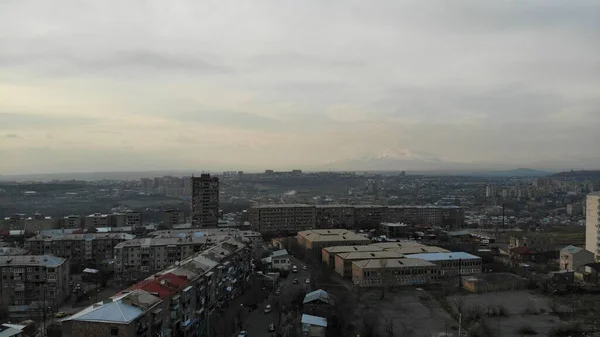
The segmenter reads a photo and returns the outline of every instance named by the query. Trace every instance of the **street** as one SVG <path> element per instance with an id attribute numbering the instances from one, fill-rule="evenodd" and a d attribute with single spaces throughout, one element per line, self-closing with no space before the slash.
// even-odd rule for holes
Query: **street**
<path id="1" fill-rule="evenodd" d="M 274 301 L 278 296 L 281 300 L 278 302 L 284 302 L 294 295 L 296 289 L 301 289 L 305 293 L 312 291 L 312 284 L 306 284 L 305 280 L 310 277 L 310 270 L 303 270 L 304 264 L 297 259 L 292 257 L 291 264 L 298 266 L 298 273 L 292 273 L 286 278 L 282 278 L 279 284 L 281 291 L 280 295 L 275 295 L 274 290 L 267 300 L 263 301 L 255 311 L 250 312 L 245 320 L 243 328 L 247 331 L 249 337 L 269 337 L 274 336 L 274 333 L 268 331 L 269 325 L 273 322 L 276 326 L 278 321 L 279 310 L 273 306 Z M 272 309 L 270 313 L 264 313 L 265 305 L 272 305 Z M 293 284 L 294 278 L 298 279 L 298 284 Z"/>

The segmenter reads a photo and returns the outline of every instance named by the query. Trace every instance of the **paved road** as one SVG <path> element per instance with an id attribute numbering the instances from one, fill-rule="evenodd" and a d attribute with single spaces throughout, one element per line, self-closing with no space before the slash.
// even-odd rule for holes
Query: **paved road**
<path id="1" fill-rule="evenodd" d="M 269 324 L 273 323 L 277 324 L 278 319 L 276 310 L 272 310 L 272 313 L 264 314 L 265 305 L 272 304 L 276 295 L 271 294 L 267 300 L 260 304 L 258 309 L 249 313 L 246 320 L 245 319 L 244 329 L 248 331 L 249 337 L 270 337 L 275 334 L 268 332 Z M 311 291 L 311 284 L 305 284 L 305 280 L 310 277 L 310 270 L 306 271 L 302 269 L 305 264 L 294 258 L 291 259 L 292 264 L 298 266 L 298 273 L 292 273 L 286 278 L 282 279 L 279 285 L 281 289 L 280 299 L 286 299 L 294 293 L 294 288 L 304 289 L 305 293 Z M 293 279 L 298 278 L 298 284 L 293 284 Z"/>

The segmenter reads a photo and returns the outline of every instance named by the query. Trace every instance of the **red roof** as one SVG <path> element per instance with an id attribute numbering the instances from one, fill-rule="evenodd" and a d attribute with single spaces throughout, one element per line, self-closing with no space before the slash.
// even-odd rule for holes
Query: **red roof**
<path id="1" fill-rule="evenodd" d="M 511 249 L 511 252 L 515 254 L 522 255 L 529 255 L 537 253 L 533 250 L 525 246 L 520 246 L 522 247 L 516 247 Z"/>
<path id="2" fill-rule="evenodd" d="M 132 291 L 136 289 L 140 289 L 150 293 L 156 293 L 162 299 L 168 298 L 176 292 L 181 290 L 191 282 L 184 276 L 179 276 L 171 273 L 167 273 L 156 278 L 152 278 L 141 281 L 126 290 Z"/>

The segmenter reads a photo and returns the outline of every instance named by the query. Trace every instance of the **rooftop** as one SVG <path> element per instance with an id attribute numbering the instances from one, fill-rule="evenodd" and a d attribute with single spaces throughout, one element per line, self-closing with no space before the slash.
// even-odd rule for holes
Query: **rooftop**
<path id="1" fill-rule="evenodd" d="M 388 268 L 416 267 L 432 267 L 436 265 L 432 263 L 418 258 L 414 258 L 410 258 L 396 259 L 375 259 L 356 261 L 353 262 L 353 265 L 356 265 L 361 268 L 366 269 L 379 269 L 383 267 Z"/>
<path id="2" fill-rule="evenodd" d="M 38 266 L 53 267 L 57 267 L 61 265 L 67 261 L 66 259 L 50 255 L 19 255 L 15 256 L 0 256 L 0 266 Z"/>
<path id="3" fill-rule="evenodd" d="M 411 258 L 422 259 L 426 261 L 441 261 L 462 260 L 466 260 L 481 259 L 480 257 L 476 256 L 463 252 L 449 252 L 445 253 L 428 253 L 416 254 L 410 255 Z"/>
<path id="4" fill-rule="evenodd" d="M 446 253 L 451 252 L 448 250 L 440 247 L 434 246 L 424 246 L 422 247 L 409 247 L 390 249 L 386 249 L 386 251 L 393 251 L 401 253 L 407 255 L 417 254 L 428 253 Z"/>
<path id="5" fill-rule="evenodd" d="M 135 236 L 130 234 L 122 233 L 96 233 L 74 234 L 61 234 L 55 233 L 48 235 L 37 235 L 33 237 L 26 240 L 27 241 L 58 241 L 87 240 L 131 240 L 135 238 Z"/>
<path id="6" fill-rule="evenodd" d="M 567 252 L 573 254 L 586 250 L 583 248 L 571 245 L 570 245 L 561 249 L 561 252 Z"/>
<path id="7" fill-rule="evenodd" d="M 288 255 L 288 251 L 285 249 L 281 249 L 283 250 L 278 250 L 273 252 L 271 255 L 271 257 L 276 257 Z"/>
<path id="8" fill-rule="evenodd" d="M 422 244 L 415 241 L 401 241 L 397 242 L 387 242 L 373 243 L 372 246 L 376 246 L 381 248 L 385 250 L 390 249 L 398 248 L 417 247 L 426 247 L 426 246 Z"/>
<path id="9" fill-rule="evenodd" d="M 139 290 L 134 292 L 123 294 L 118 297 L 99 302 L 65 319 L 67 321 L 80 321 L 97 322 L 119 324 L 129 324 L 144 313 L 143 308 L 147 308 L 153 304 L 159 302 L 159 298 L 148 293 Z"/>
<path id="10" fill-rule="evenodd" d="M 299 232 L 298 235 L 303 237 L 313 242 L 324 241 L 322 242 L 335 241 L 357 241 L 370 242 L 370 240 L 364 236 L 356 233 L 352 231 L 343 229 L 325 229 L 321 230 L 310 230 Z"/>
<path id="11" fill-rule="evenodd" d="M 192 237 L 186 237 L 182 238 L 174 237 L 163 237 L 147 238 L 135 239 L 121 242 L 114 247 L 117 248 L 130 247 L 147 246 L 156 246 L 179 245 L 193 245 L 195 244 L 200 245 L 209 243 L 212 241 L 206 237 L 198 237 L 194 236 Z M 216 239 L 214 239 L 216 243 Z"/>
<path id="12" fill-rule="evenodd" d="M 322 249 L 324 250 L 331 254 L 335 254 L 351 252 L 355 251 L 360 252 L 372 252 L 381 251 L 385 250 L 381 247 L 374 245 L 363 245 L 359 246 L 340 246 L 326 247 Z"/>
<path id="13" fill-rule="evenodd" d="M 334 300 L 333 299 L 329 293 L 321 289 L 317 290 L 309 293 L 305 295 L 303 302 L 303 304 L 309 303 L 318 300 L 332 305 L 334 304 Z"/>
<path id="14" fill-rule="evenodd" d="M 355 252 L 341 253 L 337 255 L 344 260 L 357 260 L 374 259 L 397 258 L 404 258 L 404 254 L 398 252 L 392 251 L 382 251 L 378 252 Z"/>
<path id="15" fill-rule="evenodd" d="M 301 323 L 304 324 L 313 325 L 323 327 L 327 327 L 327 319 L 322 317 L 314 316 L 306 314 L 303 314 L 301 319 Z"/>
<path id="16" fill-rule="evenodd" d="M 461 207 L 452 205 L 448 206 L 422 205 L 396 205 L 392 206 L 376 205 L 359 205 L 337 204 L 321 205 L 299 204 L 268 204 L 264 205 L 259 205 L 251 207 L 257 209 L 282 208 L 379 208 L 402 209 L 460 209 Z"/>

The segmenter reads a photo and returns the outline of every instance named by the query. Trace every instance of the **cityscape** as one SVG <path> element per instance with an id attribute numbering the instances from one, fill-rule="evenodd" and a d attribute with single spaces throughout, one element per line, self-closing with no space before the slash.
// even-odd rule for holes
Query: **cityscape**
<path id="1" fill-rule="evenodd" d="M 600 23 L 600 1 L 349 0 L 253 1 L 226 0 L 126 1 L 118 0 L 0 0 L 0 337 L 600 337 Z"/>

